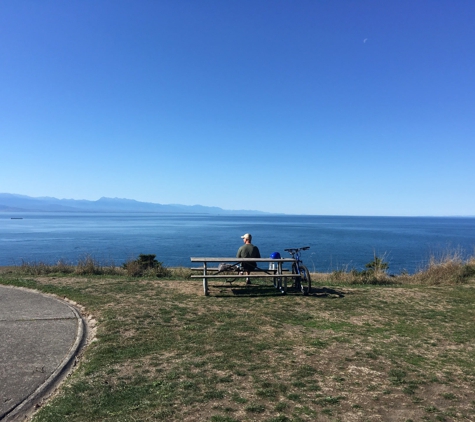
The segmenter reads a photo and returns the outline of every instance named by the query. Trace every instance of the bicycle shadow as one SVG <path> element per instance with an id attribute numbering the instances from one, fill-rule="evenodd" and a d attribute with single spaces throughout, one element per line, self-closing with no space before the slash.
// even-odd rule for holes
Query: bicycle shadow
<path id="1" fill-rule="evenodd" d="M 345 297 L 345 296 L 344 292 L 335 289 L 323 287 L 321 288 L 312 288 L 311 291 L 310 295 L 314 296 L 323 297 L 332 297 L 336 298 L 337 297 L 341 298 Z"/>

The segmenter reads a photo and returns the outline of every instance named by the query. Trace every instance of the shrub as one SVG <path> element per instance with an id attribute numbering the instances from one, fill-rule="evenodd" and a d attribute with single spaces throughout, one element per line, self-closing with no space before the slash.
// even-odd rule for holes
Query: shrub
<path id="1" fill-rule="evenodd" d="M 385 284 L 389 283 L 389 278 L 387 272 L 389 268 L 389 264 L 385 261 L 385 257 L 378 257 L 375 253 L 373 260 L 365 265 L 366 269 L 361 272 L 360 275 L 364 284 Z"/>
<path id="2" fill-rule="evenodd" d="M 155 259 L 156 255 L 152 254 L 140 254 L 138 258 L 134 260 L 126 262 L 123 266 L 126 271 L 128 276 L 135 277 L 145 276 L 154 277 L 165 277 L 170 275 L 170 271 L 165 267 L 164 267 L 162 262 L 160 262 Z"/>
<path id="3" fill-rule="evenodd" d="M 377 257 L 379 256 L 374 255 L 374 259 L 370 262 L 365 265 L 365 268 L 367 268 L 366 272 L 373 273 L 381 272 L 386 273 L 389 268 L 389 264 L 384 261 L 384 256 L 383 258 Z"/>
<path id="4" fill-rule="evenodd" d="M 378 257 L 375 253 L 373 260 L 365 265 L 366 270 L 359 271 L 355 269 L 347 270 L 346 271 L 342 270 L 334 271 L 331 275 L 331 281 L 344 282 L 352 284 L 393 284 L 396 280 L 389 277 L 387 273 L 389 266 L 384 257 Z"/>

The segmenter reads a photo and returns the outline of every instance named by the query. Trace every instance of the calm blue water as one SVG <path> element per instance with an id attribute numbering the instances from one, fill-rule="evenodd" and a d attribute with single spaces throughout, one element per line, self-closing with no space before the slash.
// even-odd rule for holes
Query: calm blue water
<path id="1" fill-rule="evenodd" d="M 380 256 L 384 255 L 389 263 L 391 273 L 399 273 L 404 270 L 414 272 L 427 262 L 431 255 L 441 256 L 448 251 L 459 249 L 469 257 L 475 254 L 475 218 L 350 217 L 334 216 L 223 216 L 177 214 L 105 214 L 15 213 L 14 217 L 24 218 L 11 220 L 12 214 L 0 214 L 0 265 L 19 265 L 22 261 L 53 263 L 61 259 L 75 263 L 80 258 L 88 254 L 105 264 L 114 263 L 118 265 L 143 253 L 157 255 L 157 259 L 167 266 L 191 266 L 190 256 L 234 256 L 238 247 L 242 244 L 241 235 L 249 231 L 254 237 L 253 242 L 260 248 L 262 257 L 278 251 L 285 257 L 284 248 L 304 246 L 311 246 L 310 250 L 304 252 L 303 259 L 311 271 L 329 272 L 338 269 L 363 268 L 366 263 L 372 260 L 374 251 Z"/>

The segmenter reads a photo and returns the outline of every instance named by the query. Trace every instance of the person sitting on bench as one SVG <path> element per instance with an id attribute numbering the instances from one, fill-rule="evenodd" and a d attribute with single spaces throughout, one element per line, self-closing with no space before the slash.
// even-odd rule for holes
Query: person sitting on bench
<path id="1" fill-rule="evenodd" d="M 251 243 L 252 239 L 252 234 L 247 233 L 240 237 L 243 239 L 244 243 L 239 249 L 236 256 L 238 258 L 261 258 L 260 253 L 258 248 Z M 248 276 L 256 267 L 256 262 L 243 262 L 242 265 L 244 271 Z M 250 278 L 246 278 L 246 284 L 251 284 Z"/>

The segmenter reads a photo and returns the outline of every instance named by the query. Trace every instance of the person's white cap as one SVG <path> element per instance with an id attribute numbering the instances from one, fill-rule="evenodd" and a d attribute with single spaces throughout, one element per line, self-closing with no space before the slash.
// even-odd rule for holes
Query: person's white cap
<path id="1" fill-rule="evenodd" d="M 242 236 L 240 237 L 243 239 L 247 239 L 251 240 L 252 238 L 251 234 L 247 233 Z"/>

